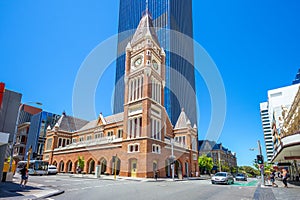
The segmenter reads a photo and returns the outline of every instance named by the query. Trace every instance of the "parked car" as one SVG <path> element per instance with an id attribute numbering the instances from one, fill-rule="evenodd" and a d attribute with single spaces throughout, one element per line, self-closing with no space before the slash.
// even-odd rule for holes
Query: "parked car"
<path id="1" fill-rule="evenodd" d="M 212 184 L 219 183 L 228 184 L 232 184 L 234 183 L 234 179 L 232 175 L 230 173 L 226 172 L 219 172 L 215 174 L 211 179 Z"/>
<path id="2" fill-rule="evenodd" d="M 48 165 L 48 175 L 53 174 L 54 174 L 54 175 L 58 173 L 57 167 L 54 165 Z"/>
<path id="3" fill-rule="evenodd" d="M 237 182 L 238 181 L 247 181 L 247 176 L 246 175 L 242 173 L 238 173 L 235 178 Z"/>

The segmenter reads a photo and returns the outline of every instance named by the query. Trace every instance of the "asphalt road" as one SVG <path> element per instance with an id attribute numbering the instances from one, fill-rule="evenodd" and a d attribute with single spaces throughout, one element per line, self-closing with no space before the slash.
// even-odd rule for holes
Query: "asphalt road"
<path id="1" fill-rule="evenodd" d="M 149 182 L 129 180 L 117 180 L 119 181 L 109 180 L 76 178 L 72 178 L 65 176 L 41 176 L 36 177 L 30 177 L 30 180 L 53 188 L 57 188 L 66 192 L 58 196 L 52 197 L 50 199 L 60 200 L 70 199 L 74 200 L 79 199 L 98 199 L 116 199 L 120 200 L 137 199 L 147 200 L 150 199 L 171 199 L 190 200 L 195 199 L 199 200 L 204 199 L 206 200 L 213 199 L 249 200 L 254 198 L 255 193 L 257 190 L 257 186 L 247 186 L 235 185 L 212 185 L 210 180 L 179 181 L 173 182 L 166 181 L 158 182 Z M 247 181 L 251 183 L 251 180 Z"/>

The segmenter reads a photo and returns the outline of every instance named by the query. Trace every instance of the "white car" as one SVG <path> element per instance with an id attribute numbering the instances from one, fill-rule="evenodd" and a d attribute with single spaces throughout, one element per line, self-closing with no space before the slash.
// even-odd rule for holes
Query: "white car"
<path id="1" fill-rule="evenodd" d="M 226 172 L 219 172 L 215 174 L 211 179 L 212 184 L 219 183 L 229 184 L 233 184 L 234 182 L 233 176 L 230 173 Z"/>
<path id="2" fill-rule="evenodd" d="M 54 175 L 58 173 L 57 167 L 54 165 L 48 165 L 48 174 L 54 174 Z"/>

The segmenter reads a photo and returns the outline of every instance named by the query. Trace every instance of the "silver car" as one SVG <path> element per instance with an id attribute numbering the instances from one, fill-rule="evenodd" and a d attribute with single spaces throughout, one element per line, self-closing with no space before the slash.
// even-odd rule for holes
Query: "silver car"
<path id="1" fill-rule="evenodd" d="M 211 179 L 212 184 L 219 183 L 228 184 L 232 184 L 234 183 L 234 179 L 232 175 L 230 173 L 226 172 L 219 172 L 215 174 Z"/>

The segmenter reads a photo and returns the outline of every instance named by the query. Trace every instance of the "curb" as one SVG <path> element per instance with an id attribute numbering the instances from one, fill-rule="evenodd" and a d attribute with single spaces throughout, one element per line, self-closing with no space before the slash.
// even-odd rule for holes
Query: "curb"
<path id="1" fill-rule="evenodd" d="M 62 190 L 59 190 L 56 192 L 54 192 L 40 197 L 34 198 L 36 200 L 48 198 L 62 194 L 66 191 Z"/>

